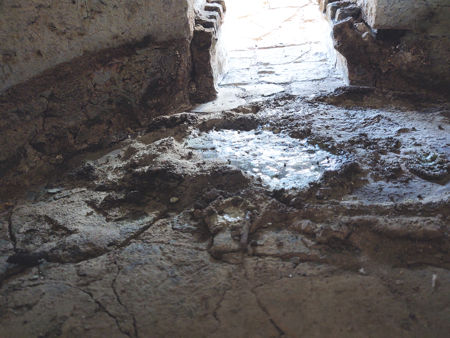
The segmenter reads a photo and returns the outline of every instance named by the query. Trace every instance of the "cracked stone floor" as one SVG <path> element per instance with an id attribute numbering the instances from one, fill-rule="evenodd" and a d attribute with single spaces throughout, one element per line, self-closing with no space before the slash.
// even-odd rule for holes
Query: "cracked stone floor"
<path id="1" fill-rule="evenodd" d="M 439 337 L 447 337 L 450 331 L 449 184 L 449 111 L 446 103 L 424 102 L 414 96 L 379 93 L 362 88 L 335 89 L 343 85 L 327 40 L 329 28 L 312 0 L 244 1 L 228 0 L 230 8 L 224 30 L 229 56 L 228 70 L 220 85 L 218 99 L 187 112 L 155 119 L 147 130 L 107 150 L 73 159 L 68 171 L 29 191 L 25 196 L 0 203 L 0 337 Z"/>

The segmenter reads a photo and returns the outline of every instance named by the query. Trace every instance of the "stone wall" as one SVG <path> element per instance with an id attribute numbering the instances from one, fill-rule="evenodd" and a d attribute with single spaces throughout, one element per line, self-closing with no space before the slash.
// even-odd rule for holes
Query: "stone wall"
<path id="1" fill-rule="evenodd" d="M 361 6 L 364 20 L 374 29 L 394 29 L 419 30 L 429 24 L 435 25 L 438 24 L 445 24 L 445 21 L 449 19 L 450 2 L 446 0 L 413 0 L 409 1 L 401 0 L 357 0 L 358 4 Z M 432 30 L 430 33 L 433 34 Z"/>
<path id="2" fill-rule="evenodd" d="M 406 90 L 425 91 L 448 95 L 450 84 L 449 52 L 450 48 L 450 4 L 447 0 L 417 0 L 413 1 L 395 0 L 319 0 L 320 6 L 332 24 L 334 44 L 336 49 L 342 56 L 345 67 L 348 74 L 348 83 L 354 85 L 372 86 L 392 90 Z"/>
<path id="3" fill-rule="evenodd" d="M 191 51 L 193 59 L 193 63 L 191 89 L 190 97 L 192 102 L 206 102 L 214 99 L 217 95 L 216 86 L 224 70 L 224 66 L 226 58 L 224 47 L 222 46 L 221 31 L 221 27 L 226 10 L 225 0 L 209 0 L 204 5 L 197 9 L 197 14 L 196 18 L 193 38 L 191 46 Z"/>
<path id="4" fill-rule="evenodd" d="M 0 124 L 0 185 L 3 191 L 37 183 L 39 179 L 64 166 L 68 159 L 81 152 L 99 149 L 145 128 L 154 117 L 188 109 L 191 105 L 193 65 L 191 42 L 199 13 L 204 10 L 205 3 L 220 7 L 220 0 L 76 0 L 70 1 L 48 0 L 2 0 L 0 4 Z M 202 68 L 212 74 L 212 53 L 209 58 L 201 58 L 206 64 Z M 214 87 L 207 99 L 213 98 L 215 94 Z M 211 44 L 217 36 L 211 35 Z"/>
<path id="5" fill-rule="evenodd" d="M 192 33 L 193 0 L 87 0 L 70 0 L 65 1 L 53 0 L 2 0 L 0 4 L 0 91 L 28 79 L 47 69 L 85 54 L 108 48 L 114 48 L 134 40 L 138 41 L 148 37 L 157 42 L 189 38 Z"/>
<path id="6" fill-rule="evenodd" d="M 17 178 L 19 184 L 27 174 L 30 181 L 35 180 L 30 173 L 35 171 L 42 174 L 53 165 L 61 165 L 70 157 L 82 151 L 98 149 L 124 137 L 136 130 L 144 128 L 153 117 L 189 107 L 188 87 L 190 79 L 190 44 L 186 39 L 158 43 L 145 39 L 113 48 L 90 53 L 49 69 L 27 81 L 9 88 L 0 97 L 0 176 L 9 174 Z"/>

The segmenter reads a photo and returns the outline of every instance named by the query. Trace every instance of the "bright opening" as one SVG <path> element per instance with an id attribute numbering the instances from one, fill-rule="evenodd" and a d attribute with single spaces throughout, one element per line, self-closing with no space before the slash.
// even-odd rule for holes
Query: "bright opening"
<path id="1" fill-rule="evenodd" d="M 223 40 L 227 55 L 226 73 L 221 83 L 221 88 L 234 88 L 240 91 L 241 95 L 267 96 L 282 92 L 295 95 L 310 95 L 318 92 L 331 90 L 343 83 L 340 75 L 335 68 L 335 59 L 330 36 L 330 26 L 319 10 L 317 2 L 312 0 L 227 0 L 227 12 L 223 29 Z"/>

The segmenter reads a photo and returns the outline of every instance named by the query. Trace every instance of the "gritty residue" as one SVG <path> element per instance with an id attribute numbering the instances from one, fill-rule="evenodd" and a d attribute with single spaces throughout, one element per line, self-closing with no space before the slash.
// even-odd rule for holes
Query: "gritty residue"
<path id="1" fill-rule="evenodd" d="M 192 149 L 202 152 L 204 158 L 210 160 L 219 159 L 239 168 L 245 172 L 255 177 L 271 189 L 288 189 L 305 187 L 311 182 L 318 180 L 326 170 L 334 170 L 339 162 L 339 157 L 322 150 L 315 146 L 308 144 L 306 140 L 298 140 L 283 134 L 277 134 L 264 130 L 241 131 L 231 130 L 214 130 L 209 132 L 194 136 L 188 140 L 188 146 Z"/>

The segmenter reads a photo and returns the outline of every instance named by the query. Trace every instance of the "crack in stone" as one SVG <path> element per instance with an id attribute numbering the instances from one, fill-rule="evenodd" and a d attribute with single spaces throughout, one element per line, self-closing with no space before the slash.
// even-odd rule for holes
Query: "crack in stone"
<path id="1" fill-rule="evenodd" d="M 60 230 L 66 234 L 64 235 L 71 235 L 77 233 L 77 231 L 67 228 L 67 227 L 51 217 L 47 215 L 43 215 L 43 220 L 49 224 L 52 228 L 52 230 L 55 234 L 56 233 Z M 40 218 L 41 217 L 37 218 L 40 219 Z"/>
<path id="2" fill-rule="evenodd" d="M 126 313 L 130 316 L 132 320 L 134 333 L 134 337 L 138 338 L 139 336 L 136 319 L 134 315 L 130 313 L 130 312 L 128 308 L 122 301 L 116 288 L 116 282 L 119 275 L 121 271 L 121 269 L 118 264 L 116 260 L 114 260 L 114 264 L 115 264 L 117 268 L 117 272 L 114 278 L 111 283 L 111 288 L 115 296 L 118 303 L 125 309 Z"/>
<path id="3" fill-rule="evenodd" d="M 14 251 L 16 252 L 17 240 L 13 231 L 12 221 L 12 217 L 14 208 L 12 208 L 8 215 L 8 230 L 9 238 L 13 246 Z"/>
<path id="4" fill-rule="evenodd" d="M 141 228 L 134 233 L 128 237 L 117 246 L 116 249 L 120 249 L 125 247 L 129 245 L 132 240 L 138 239 L 140 235 L 141 235 L 146 231 L 152 226 L 165 217 L 165 215 L 164 214 L 159 216 L 154 220 L 145 226 Z"/>
<path id="5" fill-rule="evenodd" d="M 120 321 L 109 311 L 108 311 L 106 307 L 99 301 L 94 297 L 92 293 L 88 291 L 78 287 L 68 284 L 64 284 L 68 286 L 78 290 L 89 296 L 95 303 L 100 309 L 102 311 L 108 315 L 108 316 L 114 320 L 119 331 L 129 337 L 132 337 L 129 332 L 128 332 L 121 328 Z"/>
<path id="6" fill-rule="evenodd" d="M 312 254 L 313 255 L 301 254 L 294 253 L 276 254 L 252 253 L 254 254 L 252 256 L 264 259 L 265 258 L 275 258 L 283 260 L 288 260 L 293 258 L 297 258 L 299 263 L 306 263 L 310 262 L 321 263 L 327 263 L 327 260 Z"/>
<path id="7" fill-rule="evenodd" d="M 211 331 L 211 335 L 212 335 L 219 331 L 221 325 L 221 321 L 219 316 L 218 315 L 218 311 L 221 307 L 227 293 L 227 292 L 231 290 L 232 289 L 231 287 L 226 289 L 225 289 L 215 307 L 213 310 L 212 315 L 217 322 L 218 324 L 217 328 L 212 332 Z"/>
<path id="8" fill-rule="evenodd" d="M 149 242 L 145 241 L 145 243 L 153 245 L 154 244 L 167 246 L 184 249 L 192 250 L 202 252 L 207 252 L 208 249 L 204 249 L 196 247 L 192 247 L 185 245 L 181 245 L 173 243 L 170 243 L 162 241 L 153 241 Z"/>
<path id="9" fill-rule="evenodd" d="M 164 217 L 162 215 L 149 224 L 140 229 L 135 233 L 128 237 L 112 250 L 107 250 L 100 253 L 98 255 L 90 256 L 75 262 L 68 262 L 63 260 L 59 260 L 55 257 L 51 259 L 48 259 L 48 252 L 41 252 L 45 259 L 52 263 L 65 264 L 75 264 L 87 261 L 101 257 L 110 253 L 124 248 L 129 245 L 132 240 L 136 239 L 158 221 Z M 29 266 L 17 264 L 13 264 L 11 268 L 7 269 L 6 273 L 0 275 L 0 288 L 7 282 L 11 279 L 18 275 L 27 271 L 35 266 Z M 9 236 L 13 245 L 14 252 L 18 253 L 16 246 L 16 239 L 12 231 L 12 211 L 8 217 L 8 228 Z M 40 266 L 40 262 L 35 265 Z M 24 256 L 26 259 L 26 254 Z"/>
<path id="10" fill-rule="evenodd" d="M 259 298 L 255 290 L 256 288 L 256 287 L 250 290 L 253 295 L 255 296 L 255 299 L 258 305 L 263 312 L 268 316 L 269 320 L 269 321 L 276 330 L 278 333 L 280 337 L 284 337 L 286 334 L 282 328 L 278 325 L 272 317 L 270 313 L 267 309 L 262 303 Z"/>
<path id="11" fill-rule="evenodd" d="M 54 255 L 50 255 L 50 251 L 45 251 L 34 253 L 21 253 L 24 259 L 37 255 L 39 255 L 44 259 L 48 261 L 53 263 L 66 264 L 73 264 L 87 261 L 98 258 L 110 253 L 124 248 L 128 246 L 132 240 L 137 239 L 140 235 L 146 231 L 153 225 L 162 218 L 162 216 L 157 218 L 152 222 L 141 228 L 131 235 L 126 238 L 111 250 L 106 249 L 104 250 L 99 250 L 98 254 L 96 254 L 73 261 L 66 261 Z M 15 249 L 16 253 L 18 251 Z"/>
<path id="12" fill-rule="evenodd" d="M 220 299 L 216 305 L 212 313 L 213 316 L 220 325 L 221 323 L 221 321 L 219 317 L 217 312 L 221 307 L 223 301 L 224 301 L 226 294 L 229 290 L 230 289 L 226 289 L 223 293 Z"/>

